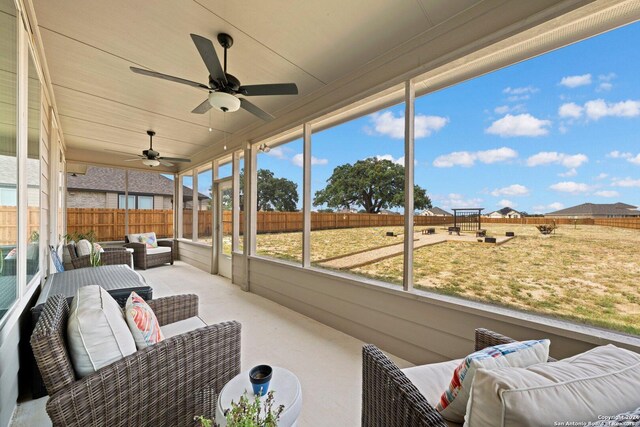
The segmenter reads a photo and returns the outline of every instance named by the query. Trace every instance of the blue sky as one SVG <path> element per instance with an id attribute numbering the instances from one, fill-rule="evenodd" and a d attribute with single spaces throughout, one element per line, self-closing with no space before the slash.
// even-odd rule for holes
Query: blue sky
<path id="1" fill-rule="evenodd" d="M 636 23 L 417 99 L 416 103 L 415 182 L 427 190 L 435 205 L 445 208 L 479 206 L 490 212 L 506 205 L 532 213 L 543 213 L 586 202 L 603 203 L 623 202 L 640 205 L 640 24 Z M 312 193 L 322 188 L 335 167 L 373 156 L 403 161 L 403 123 L 404 105 L 402 104 L 312 135 Z M 271 169 L 278 176 L 293 180 L 302 189 L 302 142 L 298 140 L 258 155 L 258 167 Z"/>

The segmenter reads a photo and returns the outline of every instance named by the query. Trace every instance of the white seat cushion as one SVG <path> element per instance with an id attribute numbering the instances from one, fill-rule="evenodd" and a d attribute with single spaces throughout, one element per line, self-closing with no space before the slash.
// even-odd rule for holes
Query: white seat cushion
<path id="1" fill-rule="evenodd" d="M 93 247 L 91 243 L 87 240 L 86 239 L 82 239 L 76 243 L 76 250 L 77 254 L 79 257 L 89 255 L 91 254 Z"/>
<path id="2" fill-rule="evenodd" d="M 464 426 L 476 427 L 493 426 L 529 426 L 554 425 L 554 422 L 570 420 L 581 425 L 593 421 L 636 409 L 640 402 L 640 354 L 608 344 L 558 362 L 537 364 L 524 368 L 501 368 L 490 370 L 478 369 L 474 381 Z"/>
<path id="3" fill-rule="evenodd" d="M 70 356 L 75 370 L 79 377 L 83 377 L 132 353 L 136 352 L 136 345 L 133 337 L 125 320 L 122 310 L 116 301 L 102 288 L 97 285 L 91 285 L 79 288 L 71 305 L 67 328 L 67 336 Z"/>
<path id="4" fill-rule="evenodd" d="M 159 247 L 153 248 L 147 248 L 146 250 L 148 255 L 152 254 L 156 254 L 163 253 L 171 252 L 171 248 L 170 247 L 160 246 Z"/>
<path id="5" fill-rule="evenodd" d="M 206 326 L 207 326 L 203 320 L 196 316 L 197 317 L 191 317 L 180 321 L 165 325 L 160 328 L 165 339 L 187 332 Z"/>
<path id="6" fill-rule="evenodd" d="M 409 379 L 432 406 L 435 407 L 439 400 L 444 390 L 448 387 L 455 369 L 464 359 L 457 359 L 450 361 L 424 365 L 403 369 L 402 371 Z M 462 425 L 454 422 L 446 421 L 448 426 L 460 426 Z"/>

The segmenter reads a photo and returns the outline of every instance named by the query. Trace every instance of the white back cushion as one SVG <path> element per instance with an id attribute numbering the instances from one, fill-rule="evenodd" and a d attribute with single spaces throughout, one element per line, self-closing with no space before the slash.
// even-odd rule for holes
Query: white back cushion
<path id="1" fill-rule="evenodd" d="M 475 427 L 494 426 L 541 426 L 569 420 L 576 423 L 595 421 L 604 416 L 613 416 L 637 408 L 640 403 L 640 355 L 608 344 L 558 362 L 536 364 L 525 368 L 500 368 L 489 371 L 481 369 L 476 372 L 465 419 L 465 426 Z"/>
<path id="2" fill-rule="evenodd" d="M 125 320 L 122 310 L 115 300 L 103 289 L 96 285 L 80 287 L 72 303 L 67 328 L 67 336 L 70 356 L 75 370 L 79 377 L 83 377 L 136 351 L 136 345 L 133 337 Z"/>
<path id="3" fill-rule="evenodd" d="M 83 256 L 90 255 L 93 247 L 91 243 L 87 240 L 86 239 L 82 239 L 76 243 L 76 251 L 78 256 Z"/>

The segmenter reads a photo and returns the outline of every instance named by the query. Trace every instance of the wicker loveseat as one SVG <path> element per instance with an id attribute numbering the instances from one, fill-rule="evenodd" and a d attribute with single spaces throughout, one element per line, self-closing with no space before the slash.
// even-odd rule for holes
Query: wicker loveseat
<path id="1" fill-rule="evenodd" d="M 103 248 L 103 252 L 100 253 L 100 265 L 131 265 L 131 255 L 124 247 L 118 247 L 114 248 Z M 78 256 L 76 245 L 66 245 L 67 251 L 68 251 L 73 269 L 91 267 L 91 255 Z"/>
<path id="2" fill-rule="evenodd" d="M 158 248 L 148 249 L 146 244 L 134 241 L 130 241 L 129 236 L 125 236 L 125 247 L 134 249 L 133 255 L 135 267 L 145 270 L 150 267 L 166 264 L 174 265 L 175 251 L 174 242 L 171 240 L 157 240 Z"/>
<path id="3" fill-rule="evenodd" d="M 76 378 L 66 344 L 66 331 L 69 309 L 66 299 L 58 294 L 49 298 L 32 335 L 31 342 L 35 358 L 50 396 L 46 408 L 54 426 L 192 426 L 194 414 L 213 415 L 211 408 L 223 386 L 240 372 L 240 340 L 241 324 L 233 321 L 203 327 L 165 339 L 159 343 L 125 357 L 81 379 Z M 179 295 L 148 301 L 161 326 L 198 316 L 198 297 L 194 295 Z"/>
<path id="4" fill-rule="evenodd" d="M 362 426 L 399 427 L 449 427 L 447 423 L 427 399 L 412 382 L 403 371 L 398 368 L 385 354 L 374 345 L 368 344 L 363 347 L 363 379 L 362 402 Z M 513 339 L 486 329 L 475 329 L 475 351 L 492 346 L 514 342 Z M 449 372 L 449 379 L 457 363 L 452 363 L 453 367 Z M 555 361 L 550 357 L 549 361 Z"/>

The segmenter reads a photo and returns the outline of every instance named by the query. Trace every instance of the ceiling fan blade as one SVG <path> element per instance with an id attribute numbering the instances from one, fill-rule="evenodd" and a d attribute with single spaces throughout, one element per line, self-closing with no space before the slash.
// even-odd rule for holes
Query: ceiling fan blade
<path id="1" fill-rule="evenodd" d="M 210 88 L 203 84 L 188 80 L 156 72 L 135 67 L 130 67 L 130 70 L 138 74 L 154 77 L 187 85 L 198 88 L 209 90 Z"/>
<path id="2" fill-rule="evenodd" d="M 241 108 L 249 112 L 266 121 L 271 121 L 274 117 L 247 100 L 240 97 Z"/>
<path id="3" fill-rule="evenodd" d="M 193 110 L 190 112 L 197 114 L 203 114 L 210 110 L 212 107 L 210 103 L 208 97 L 206 100 L 199 105 Z"/>
<path id="4" fill-rule="evenodd" d="M 272 84 L 250 85 L 241 86 L 238 91 L 240 93 L 246 96 L 253 96 L 276 95 L 298 95 L 298 89 L 296 83 L 282 83 L 280 84 Z"/>
<path id="5" fill-rule="evenodd" d="M 158 157 L 157 160 L 164 160 L 174 162 L 190 163 L 192 161 L 189 159 L 182 158 L 164 157 Z"/>
<path id="6" fill-rule="evenodd" d="M 227 80 L 226 75 L 222 67 L 211 40 L 195 34 L 191 34 L 191 37 L 203 60 L 211 76 L 214 80 L 222 81 L 224 85 L 227 85 Z"/>
<path id="7" fill-rule="evenodd" d="M 158 159 L 159 163 L 165 166 L 174 166 L 174 164 L 172 163 L 161 160 Z"/>
<path id="8" fill-rule="evenodd" d="M 145 159 L 142 157 L 137 158 L 128 159 L 122 160 L 125 162 L 139 161 Z"/>

